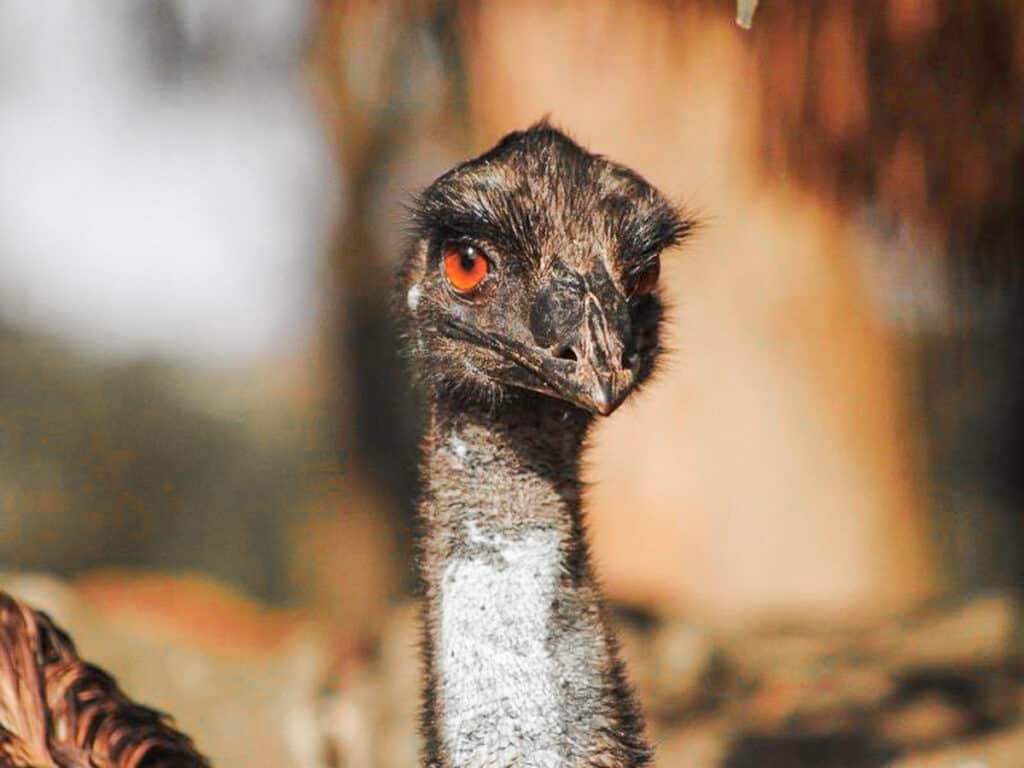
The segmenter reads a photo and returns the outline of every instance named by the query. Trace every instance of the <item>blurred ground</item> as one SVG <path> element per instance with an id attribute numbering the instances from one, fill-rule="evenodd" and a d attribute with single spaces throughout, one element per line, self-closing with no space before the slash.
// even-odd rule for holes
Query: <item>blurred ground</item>
<path id="1" fill-rule="evenodd" d="M 665 620 L 633 613 L 618 616 L 624 654 L 656 744 L 658 765 L 694 768 L 836 767 L 843 768 L 962 768 L 967 765 L 1015 768 L 1024 749 L 1024 636 L 1020 606 L 1007 596 L 994 595 L 928 608 L 889 622 L 842 627 L 779 625 L 723 630 L 684 620 Z M 123 687 L 143 702 L 175 714 L 177 722 L 218 765 L 291 765 L 306 768 L 404 768 L 418 763 L 418 610 L 413 602 L 392 609 L 379 636 L 360 644 L 329 633 L 315 616 L 268 609 L 202 580 L 110 573 L 65 585 L 47 577 L 0 576 L 0 586 L 46 610 L 73 635 L 83 656 L 116 673 Z"/>

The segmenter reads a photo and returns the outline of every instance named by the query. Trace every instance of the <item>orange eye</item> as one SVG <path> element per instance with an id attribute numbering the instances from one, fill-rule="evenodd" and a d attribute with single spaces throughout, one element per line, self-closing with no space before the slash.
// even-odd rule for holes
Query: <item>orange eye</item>
<path id="1" fill-rule="evenodd" d="M 488 274 L 489 265 L 487 260 L 478 249 L 470 245 L 448 246 L 443 255 L 443 265 L 445 277 L 454 290 L 460 294 L 468 294 L 477 288 Z"/>
<path id="2" fill-rule="evenodd" d="M 633 293 L 635 295 L 646 295 L 651 293 L 656 288 L 660 273 L 660 260 L 655 260 L 652 264 L 645 269 L 638 277 Z"/>

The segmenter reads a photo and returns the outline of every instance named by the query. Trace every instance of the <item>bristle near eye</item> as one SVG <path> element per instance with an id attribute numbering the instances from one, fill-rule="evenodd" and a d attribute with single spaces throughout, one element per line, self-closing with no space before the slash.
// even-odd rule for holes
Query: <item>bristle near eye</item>
<path id="1" fill-rule="evenodd" d="M 695 224 L 692 218 L 677 210 L 666 201 L 659 198 L 654 204 L 631 212 L 631 215 L 622 217 L 619 234 L 622 251 L 626 254 L 656 254 L 680 244 L 692 233 Z"/>

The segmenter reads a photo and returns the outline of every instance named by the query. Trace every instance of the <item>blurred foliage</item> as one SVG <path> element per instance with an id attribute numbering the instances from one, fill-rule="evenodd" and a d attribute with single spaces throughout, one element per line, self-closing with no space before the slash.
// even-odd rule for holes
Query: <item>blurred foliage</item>
<path id="1" fill-rule="evenodd" d="M 265 598 L 279 601 L 289 595 L 286 554 L 281 545 L 289 530 L 289 510 L 294 510 L 302 500 L 304 460 L 299 436 L 268 429 L 258 413 L 237 421 L 204 409 L 186 396 L 188 388 L 180 373 L 155 364 L 109 366 L 87 361 L 65 347 L 0 328 L 0 511 L 0 559 L 20 567 L 69 575 L 88 568 L 118 566 L 197 569 L 236 583 Z"/>
<path id="2" fill-rule="evenodd" d="M 751 37 L 757 53 L 765 161 L 770 172 L 794 173 L 819 193 L 849 207 L 871 202 L 894 217 L 931 229 L 948 241 L 947 254 L 958 266 L 954 274 L 970 274 L 989 284 L 1005 284 L 1011 273 L 1020 275 L 1018 255 L 1024 227 L 1017 213 L 1024 207 L 1024 38 L 1021 3 L 998 0 L 832 0 L 827 3 L 797 2 L 765 3 Z"/>

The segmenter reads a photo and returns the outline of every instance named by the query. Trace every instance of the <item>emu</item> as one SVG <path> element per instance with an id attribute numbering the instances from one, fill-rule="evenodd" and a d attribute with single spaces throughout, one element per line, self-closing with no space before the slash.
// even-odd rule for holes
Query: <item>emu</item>
<path id="1" fill-rule="evenodd" d="M 401 270 L 406 349 L 427 401 L 427 428 L 423 444 L 421 517 L 422 545 L 425 766 L 448 768 L 591 766 L 632 767 L 647 764 L 651 755 L 589 559 L 581 501 L 580 458 L 587 431 L 596 415 L 608 416 L 652 373 L 660 348 L 659 258 L 662 251 L 681 242 L 694 224 L 635 172 L 588 152 L 545 123 L 506 136 L 492 150 L 451 170 L 428 187 L 413 204 L 414 239 Z"/>

